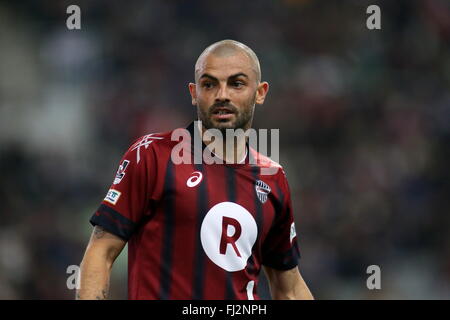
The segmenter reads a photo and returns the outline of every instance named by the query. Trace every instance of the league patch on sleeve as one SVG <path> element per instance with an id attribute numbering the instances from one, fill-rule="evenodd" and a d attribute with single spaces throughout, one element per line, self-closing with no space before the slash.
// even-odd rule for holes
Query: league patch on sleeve
<path id="1" fill-rule="evenodd" d="M 128 166 L 130 162 L 129 160 L 123 160 L 123 161 L 120 165 L 116 174 L 116 176 L 113 183 L 115 184 L 119 184 L 122 180 L 126 173 L 125 172 L 125 171 Z"/>
<path id="2" fill-rule="evenodd" d="M 121 192 L 118 191 L 113 189 L 110 189 L 107 194 L 105 198 L 104 197 L 104 201 L 108 202 L 114 205 L 116 205 L 116 204 L 119 199 L 121 195 Z"/>

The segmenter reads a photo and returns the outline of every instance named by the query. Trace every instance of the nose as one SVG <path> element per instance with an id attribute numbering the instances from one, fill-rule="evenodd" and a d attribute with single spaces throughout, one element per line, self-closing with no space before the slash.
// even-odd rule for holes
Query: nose
<path id="1" fill-rule="evenodd" d="M 226 84 L 220 84 L 220 86 L 218 90 L 217 91 L 216 98 L 216 102 L 229 102 L 229 96 Z"/>

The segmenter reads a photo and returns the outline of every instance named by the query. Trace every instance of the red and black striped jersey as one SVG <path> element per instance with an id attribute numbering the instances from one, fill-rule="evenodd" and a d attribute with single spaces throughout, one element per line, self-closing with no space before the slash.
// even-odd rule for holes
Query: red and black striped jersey
<path id="1" fill-rule="evenodd" d="M 227 164 L 185 163 L 175 164 L 171 157 L 174 147 L 180 144 L 180 140 L 172 141 L 172 132 L 146 135 L 137 140 L 124 155 L 114 180 L 104 200 L 90 220 L 93 225 L 98 225 L 128 242 L 128 299 L 259 299 L 257 293 L 258 277 L 262 265 L 281 270 L 287 270 L 297 266 L 299 256 L 289 188 L 283 169 L 277 164 L 248 146 L 247 158 L 240 164 Z M 192 138 L 183 141 L 191 147 L 191 157 L 197 152 Z M 199 133 L 193 122 L 187 129 L 190 137 Z M 262 168 L 275 167 L 275 174 L 268 175 L 262 174 Z"/>

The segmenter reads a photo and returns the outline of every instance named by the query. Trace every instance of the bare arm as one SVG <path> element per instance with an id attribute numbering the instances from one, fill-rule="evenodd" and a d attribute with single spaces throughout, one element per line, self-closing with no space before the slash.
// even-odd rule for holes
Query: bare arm
<path id="1" fill-rule="evenodd" d="M 271 268 L 264 266 L 264 270 L 269 282 L 270 289 L 271 293 L 273 299 L 278 300 L 313 300 L 314 298 L 311 293 L 309 289 L 303 279 L 299 271 L 298 267 L 288 270 L 279 270 Z"/>
<path id="2" fill-rule="evenodd" d="M 112 266 L 115 260 L 122 250 L 126 243 L 124 240 L 106 231 L 102 228 L 98 226 L 95 226 L 81 264 L 80 273 L 80 288 L 76 294 L 76 299 L 87 300 L 101 300 L 107 298 L 109 291 L 109 281 Z"/>

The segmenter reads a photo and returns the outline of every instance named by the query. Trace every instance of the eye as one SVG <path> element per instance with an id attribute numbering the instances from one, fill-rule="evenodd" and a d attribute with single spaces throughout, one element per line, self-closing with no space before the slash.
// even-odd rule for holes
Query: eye
<path id="1" fill-rule="evenodd" d="M 203 82 L 202 85 L 203 88 L 209 89 L 213 88 L 214 84 L 211 82 Z"/>
<path id="2" fill-rule="evenodd" d="M 239 81 L 234 81 L 232 82 L 232 86 L 236 88 L 239 88 L 245 85 L 245 83 L 241 81 L 237 80 Z"/>

